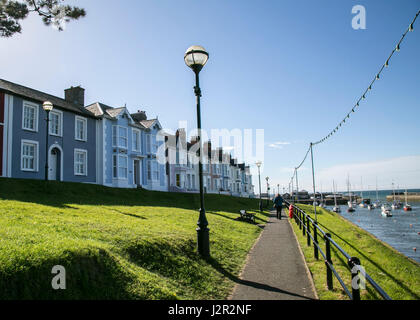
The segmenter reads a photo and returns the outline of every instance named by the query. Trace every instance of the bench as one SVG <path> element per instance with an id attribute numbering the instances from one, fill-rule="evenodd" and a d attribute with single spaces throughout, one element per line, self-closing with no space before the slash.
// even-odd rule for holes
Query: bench
<path id="1" fill-rule="evenodd" d="M 240 218 L 243 220 L 249 221 L 255 223 L 255 213 L 249 213 L 245 211 L 247 210 L 241 210 L 239 211 L 240 215 Z"/>

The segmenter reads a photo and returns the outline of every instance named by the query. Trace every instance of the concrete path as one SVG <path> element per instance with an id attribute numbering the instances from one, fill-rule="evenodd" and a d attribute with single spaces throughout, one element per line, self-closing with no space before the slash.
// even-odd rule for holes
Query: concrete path
<path id="1" fill-rule="evenodd" d="M 247 263 L 229 299 L 238 300 L 290 300 L 317 299 L 313 284 L 300 249 L 289 221 L 284 212 L 280 221 L 275 216 L 275 212 L 271 212 L 270 218 L 263 231 L 259 239 L 248 255 Z"/>

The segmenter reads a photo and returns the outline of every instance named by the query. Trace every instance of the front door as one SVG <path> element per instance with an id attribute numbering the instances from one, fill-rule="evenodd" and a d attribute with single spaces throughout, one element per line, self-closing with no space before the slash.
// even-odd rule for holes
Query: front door
<path id="1" fill-rule="evenodd" d="M 134 160 L 134 185 L 135 183 L 138 187 L 141 183 L 140 182 L 140 161 L 138 160 Z"/>
<path id="2" fill-rule="evenodd" d="M 59 167 L 60 156 L 60 152 L 57 148 L 53 148 L 51 151 L 50 155 L 49 164 L 49 174 L 48 179 L 51 180 L 60 180 L 59 173 L 60 172 Z"/>

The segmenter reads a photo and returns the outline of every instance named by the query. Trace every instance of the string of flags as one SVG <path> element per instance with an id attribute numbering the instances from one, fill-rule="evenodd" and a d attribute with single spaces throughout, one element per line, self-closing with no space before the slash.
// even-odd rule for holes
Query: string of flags
<path id="1" fill-rule="evenodd" d="M 358 107 L 360 107 L 361 102 L 366 99 L 367 93 L 372 90 L 374 83 L 380 79 L 382 73 L 385 68 L 389 67 L 390 60 L 394 53 L 401 51 L 401 44 L 408 32 L 412 32 L 414 29 L 414 24 L 416 20 L 420 13 L 420 9 L 406 30 L 403 34 L 393 50 L 384 63 L 360 98 L 358 99 L 356 103 L 352 108 L 346 115 L 342 121 L 327 135 L 321 139 L 316 142 L 312 143 L 311 144 L 306 153 L 304 158 L 299 165 L 295 169 L 293 175 L 289 184 L 293 186 L 293 180 L 296 174 L 297 169 L 298 169 L 302 166 L 306 159 L 312 146 L 317 145 L 324 142 L 334 135 L 350 118 L 351 114 L 355 112 Z"/>
<path id="2" fill-rule="evenodd" d="M 357 101 L 356 103 L 339 124 L 327 135 L 323 138 L 312 144 L 312 145 L 316 145 L 324 142 L 337 132 L 346 122 L 350 118 L 351 114 L 355 112 L 356 108 L 360 107 L 361 102 L 366 99 L 367 93 L 372 90 L 374 83 L 380 79 L 382 73 L 385 68 L 389 67 L 390 60 L 395 52 L 399 52 L 401 48 L 401 44 L 408 32 L 412 32 L 414 28 L 414 23 L 420 13 L 420 9 L 410 24 L 389 56 L 386 61 L 381 67 L 367 88 L 362 95 Z"/>

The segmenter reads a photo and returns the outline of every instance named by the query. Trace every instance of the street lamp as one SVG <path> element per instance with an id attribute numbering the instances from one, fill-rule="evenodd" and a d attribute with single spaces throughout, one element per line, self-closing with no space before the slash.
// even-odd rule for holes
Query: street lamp
<path id="1" fill-rule="evenodd" d="M 49 126 L 49 120 L 50 122 L 49 115 L 50 112 L 53 108 L 53 104 L 49 101 L 45 101 L 42 106 L 44 111 L 46 111 L 46 150 L 45 169 L 45 181 L 49 180 L 48 179 L 48 168 L 49 170 L 48 163 L 48 146 Z"/>
<path id="2" fill-rule="evenodd" d="M 259 204 L 260 212 L 262 212 L 262 206 L 261 189 L 261 183 L 260 168 L 262 164 L 262 162 L 257 160 L 256 165 L 258 168 L 259 184 L 259 193 L 260 199 Z"/>
<path id="3" fill-rule="evenodd" d="M 199 156 L 199 170 L 200 204 L 201 205 L 199 217 L 197 224 L 198 225 L 197 232 L 197 246 L 199 254 L 205 257 L 210 256 L 209 233 L 208 222 L 206 218 L 204 204 L 203 179 L 202 159 L 201 122 L 200 100 L 201 94 L 201 90 L 199 86 L 199 73 L 208 60 L 209 55 L 202 46 L 192 46 L 185 51 L 184 60 L 187 66 L 191 68 L 194 71 L 196 80 L 196 84 L 194 88 L 194 92 L 196 96 L 197 112 L 197 122 L 198 136 L 199 150 L 198 148 Z"/>
<path id="4" fill-rule="evenodd" d="M 270 189 L 268 181 L 269 181 L 269 177 L 266 177 L 267 189 L 267 208 L 269 204 L 269 191 Z"/>

